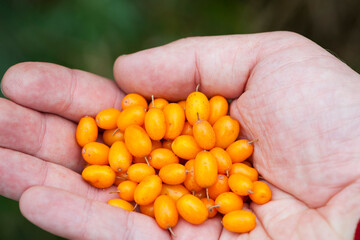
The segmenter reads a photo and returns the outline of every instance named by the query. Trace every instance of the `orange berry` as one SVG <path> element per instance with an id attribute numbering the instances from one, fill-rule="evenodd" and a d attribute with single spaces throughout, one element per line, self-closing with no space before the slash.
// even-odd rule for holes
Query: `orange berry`
<path id="1" fill-rule="evenodd" d="M 181 135 L 181 136 L 176 137 L 171 146 L 174 153 L 181 158 L 186 159 L 191 159 L 195 158 L 198 153 L 202 150 L 197 143 L 194 137 L 193 136 L 185 135 Z"/>
<path id="2" fill-rule="evenodd" d="M 145 163 L 135 163 L 137 164 L 133 164 L 128 168 L 127 173 L 128 179 L 130 180 L 138 183 L 142 181 L 145 177 L 153 175 L 155 175 L 155 169 Z"/>
<path id="3" fill-rule="evenodd" d="M 194 164 L 195 160 L 194 159 L 190 159 L 192 160 L 187 161 L 185 165 L 185 167 L 188 172 L 186 175 L 186 177 L 184 183 L 185 187 L 190 191 L 194 193 L 199 191 L 203 188 L 197 184 L 195 180 L 194 171 Z"/>
<path id="4" fill-rule="evenodd" d="M 136 157 L 133 159 L 133 163 L 147 163 L 147 156 L 143 157 Z M 157 141 L 153 140 L 151 141 L 152 143 L 152 151 L 154 150 L 162 147 L 162 145 L 161 141 Z"/>
<path id="5" fill-rule="evenodd" d="M 104 143 L 110 146 L 116 141 L 124 141 L 124 136 L 123 132 L 122 132 L 117 128 L 113 129 L 105 130 L 103 133 L 103 139 Z"/>
<path id="6" fill-rule="evenodd" d="M 193 129 L 192 125 L 188 122 L 186 121 L 184 125 L 183 129 L 181 133 L 181 135 L 188 135 L 193 136 Z"/>
<path id="7" fill-rule="evenodd" d="M 87 167 L 82 171 L 82 175 L 83 179 L 90 183 L 93 186 L 97 188 L 107 188 L 113 185 L 115 181 L 116 174 L 115 173 L 109 166 L 105 165 L 91 165 Z"/>
<path id="8" fill-rule="evenodd" d="M 210 151 L 216 159 L 218 168 L 218 173 L 222 174 L 226 174 L 228 176 L 232 165 L 232 161 L 229 155 L 224 149 L 217 147 L 214 148 L 210 150 Z"/>
<path id="9" fill-rule="evenodd" d="M 257 181 L 258 179 L 258 173 L 256 169 L 247 165 L 243 163 L 233 163 L 230 171 L 230 175 L 235 174 L 241 174 L 248 177 L 252 181 Z"/>
<path id="10" fill-rule="evenodd" d="M 132 125 L 128 127 L 127 127 L 124 134 L 125 143 L 127 148 L 132 155 L 136 157 L 143 157 L 148 155 L 151 151 L 152 147 L 152 143 L 149 137 L 146 132 L 142 127 L 136 125 Z"/>
<path id="11" fill-rule="evenodd" d="M 181 184 L 177 185 L 173 185 L 163 184 L 162 189 L 160 194 L 163 195 L 167 195 L 176 201 L 181 197 L 186 194 L 187 194 L 191 193 L 182 185 Z"/>
<path id="12" fill-rule="evenodd" d="M 126 172 L 132 162 L 132 156 L 126 147 L 125 143 L 122 141 L 116 141 L 111 147 L 108 155 L 109 157 L 109 164 L 112 169 L 117 172 Z"/>
<path id="13" fill-rule="evenodd" d="M 171 146 L 173 141 L 175 140 L 166 139 L 168 140 L 164 139 L 162 142 L 162 147 L 167 149 L 172 150 Z"/>
<path id="14" fill-rule="evenodd" d="M 207 198 L 206 191 L 207 190 L 203 188 L 202 187 L 200 191 L 193 192 L 193 195 L 200 199 L 205 198 Z"/>
<path id="15" fill-rule="evenodd" d="M 158 197 L 157 197 L 154 203 L 154 213 L 156 221 L 160 227 L 164 229 L 168 229 L 175 226 L 177 224 L 178 220 L 178 213 L 175 202 L 172 198 L 166 195 L 162 195 Z"/>
<path id="16" fill-rule="evenodd" d="M 185 112 L 187 121 L 192 125 L 194 125 L 197 120 L 208 120 L 210 113 L 210 105 L 208 99 L 203 93 L 199 92 L 193 92 L 188 95 L 188 96 L 186 100 Z"/>
<path id="17" fill-rule="evenodd" d="M 241 174 L 232 174 L 229 178 L 228 182 L 229 184 L 230 189 L 235 193 L 241 196 L 245 196 L 248 195 L 253 192 L 253 182 L 247 177 Z"/>
<path id="18" fill-rule="evenodd" d="M 242 139 L 238 140 L 229 145 L 226 150 L 230 156 L 231 158 L 233 163 L 239 163 L 245 160 L 252 155 L 253 151 L 254 148 L 252 143 L 248 143 L 251 141 L 245 139 Z"/>
<path id="19" fill-rule="evenodd" d="M 194 123 L 193 128 L 193 135 L 196 141 L 200 147 L 206 150 L 208 150 L 212 149 L 215 145 L 216 138 L 215 137 L 215 133 L 211 125 L 208 121 L 204 120 L 199 120 Z"/>
<path id="20" fill-rule="evenodd" d="M 186 177 L 186 169 L 184 165 L 177 163 L 172 163 L 174 164 L 169 164 L 161 168 L 159 172 L 159 176 L 164 183 L 172 185 L 176 185 L 180 184 L 184 182 Z"/>
<path id="21" fill-rule="evenodd" d="M 154 211 L 154 203 L 151 203 L 147 205 L 140 205 L 140 212 L 150 217 L 155 218 Z"/>
<path id="22" fill-rule="evenodd" d="M 76 139 L 78 144 L 82 147 L 91 142 L 95 142 L 97 138 L 98 134 L 98 128 L 95 119 L 91 117 L 87 116 L 82 118 L 81 118 L 78 124 L 76 131 Z"/>
<path id="23" fill-rule="evenodd" d="M 177 209 L 182 218 L 188 222 L 194 224 L 200 224 L 204 222 L 207 219 L 208 215 L 208 210 L 203 202 L 198 198 L 190 194 L 187 194 L 183 196 L 176 202 Z"/>
<path id="24" fill-rule="evenodd" d="M 222 223 L 225 229 L 226 229 L 232 232 L 239 233 L 245 233 L 250 231 L 254 229 L 256 225 L 256 218 L 254 214 L 248 211 L 244 210 L 239 210 L 228 213 L 222 219 Z"/>
<path id="25" fill-rule="evenodd" d="M 240 125 L 238 121 L 234 119 L 233 119 L 229 116 L 222 116 L 224 117 L 220 117 L 214 124 L 213 127 L 215 134 L 216 139 L 216 143 L 215 146 L 218 147 L 225 148 L 227 147 L 236 140 L 239 134 L 240 129 Z"/>
<path id="26" fill-rule="evenodd" d="M 135 106 L 138 105 L 142 107 L 143 109 L 147 109 L 148 105 L 146 99 L 142 96 L 136 93 L 129 93 L 131 94 L 127 94 L 122 100 L 122 104 L 121 102 L 122 108 L 122 110 L 124 110 L 131 106 Z"/>
<path id="27" fill-rule="evenodd" d="M 207 188 L 213 185 L 217 180 L 218 172 L 216 159 L 215 158 L 210 152 L 206 151 L 200 151 L 196 156 L 194 164 L 194 174 L 196 183 L 203 188 Z"/>
<path id="28" fill-rule="evenodd" d="M 90 164 L 99 165 L 106 165 L 110 162 L 108 160 L 109 148 L 107 145 L 97 142 L 90 142 L 85 145 L 82 149 L 82 155 L 85 161 Z"/>
<path id="29" fill-rule="evenodd" d="M 162 110 L 157 108 L 152 108 L 146 113 L 145 117 L 144 124 L 146 131 L 151 139 L 154 140 L 160 140 L 165 136 L 166 128 L 165 116 Z"/>
<path id="30" fill-rule="evenodd" d="M 113 108 L 109 108 L 101 111 L 97 114 L 95 119 L 98 126 L 99 127 L 103 129 L 113 129 L 117 127 L 117 119 L 120 114 L 120 111 L 117 109 Z"/>
<path id="31" fill-rule="evenodd" d="M 229 192 L 230 190 L 228 183 L 228 179 L 225 175 L 219 174 L 218 175 L 217 180 L 215 183 L 215 184 L 208 188 L 208 193 L 210 198 L 215 199 L 221 194 L 225 192 Z"/>
<path id="32" fill-rule="evenodd" d="M 166 132 L 164 136 L 165 139 L 174 139 L 181 134 L 182 131 L 185 123 L 185 115 L 184 111 L 180 105 L 176 103 L 171 103 L 167 105 L 166 105 L 163 111 L 164 113 L 166 125 Z"/>
<path id="33" fill-rule="evenodd" d="M 215 208 L 210 208 L 215 205 L 215 203 L 213 199 L 201 198 L 200 200 L 202 201 L 208 210 L 208 218 L 212 218 L 216 216 L 217 212 L 217 209 Z"/>
<path id="34" fill-rule="evenodd" d="M 154 101 L 149 103 L 148 108 L 148 109 L 155 108 L 153 107 L 163 110 L 165 106 L 169 104 L 169 103 L 166 99 L 162 98 L 157 98 L 155 99 L 154 100 Z"/>
<path id="35" fill-rule="evenodd" d="M 232 192 L 227 192 L 220 194 L 215 200 L 215 206 L 216 206 L 218 211 L 223 214 L 226 214 L 232 211 L 239 210 L 241 210 L 243 206 L 243 201 L 241 197 L 236 194 Z"/>
<path id="36" fill-rule="evenodd" d="M 272 195 L 271 191 L 269 187 L 266 183 L 260 181 L 256 181 L 254 182 L 253 183 L 253 193 L 250 193 L 249 196 L 252 201 L 257 204 L 264 204 L 270 201 L 272 196 Z"/>
<path id="37" fill-rule="evenodd" d="M 159 195 L 161 191 L 162 185 L 162 183 L 160 177 L 156 175 L 152 175 L 145 177 L 138 185 L 135 190 L 134 195 L 134 200 L 137 204 L 142 205 L 146 205 L 151 203 L 155 201 L 155 200 Z"/>
<path id="38" fill-rule="evenodd" d="M 160 169 L 165 166 L 172 163 L 179 163 L 179 159 L 171 150 L 164 148 L 160 148 L 153 150 L 148 157 L 149 164 L 156 169 Z"/>
<path id="39" fill-rule="evenodd" d="M 118 191 L 117 191 L 120 198 L 127 201 L 134 201 L 134 193 L 136 188 L 138 184 L 138 183 L 128 180 L 127 180 L 120 183 L 117 188 Z"/>
<path id="40" fill-rule="evenodd" d="M 130 203 L 122 199 L 111 199 L 106 202 L 110 205 L 117 207 L 119 207 L 126 210 L 130 211 L 134 211 L 134 206 Z"/>
<path id="41" fill-rule="evenodd" d="M 226 115 L 228 111 L 228 104 L 227 100 L 223 97 L 219 95 L 215 95 L 217 96 L 213 96 L 209 101 L 210 107 L 210 113 L 208 121 L 212 125 L 221 117 Z"/>
<path id="42" fill-rule="evenodd" d="M 177 102 L 184 110 L 185 112 L 186 105 L 186 101 L 184 100 L 180 100 L 182 101 Z"/>
<path id="43" fill-rule="evenodd" d="M 121 172 L 115 172 L 116 175 L 114 185 L 118 186 L 121 182 L 128 180 L 128 176 L 127 173 Z"/>
<path id="44" fill-rule="evenodd" d="M 120 113 L 117 119 L 117 126 L 120 130 L 120 131 L 124 132 L 127 127 L 131 125 L 137 125 L 139 126 L 143 125 L 145 117 L 146 111 L 142 106 L 136 105 L 137 106 L 132 106 L 127 108 Z"/>

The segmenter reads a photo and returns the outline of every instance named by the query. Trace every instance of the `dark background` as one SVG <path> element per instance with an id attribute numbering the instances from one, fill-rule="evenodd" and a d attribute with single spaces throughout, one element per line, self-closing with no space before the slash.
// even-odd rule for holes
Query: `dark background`
<path id="1" fill-rule="evenodd" d="M 197 36 L 251 33 L 280 30 L 294 31 L 306 36 L 331 52 L 355 70 L 360 73 L 360 1 L 354 0 L 282 0 L 269 1 L 265 0 L 222 1 L 184 0 L 77 0 L 69 1 L 51 0 L 0 0 L 0 79 L 10 66 L 23 61 L 42 61 L 51 62 L 95 73 L 113 79 L 112 72 L 113 63 L 117 56 L 165 44 L 183 37 Z M 34 226 L 21 216 L 16 202 L 0 196 L 0 239 L 58 239 L 58 238 Z"/>

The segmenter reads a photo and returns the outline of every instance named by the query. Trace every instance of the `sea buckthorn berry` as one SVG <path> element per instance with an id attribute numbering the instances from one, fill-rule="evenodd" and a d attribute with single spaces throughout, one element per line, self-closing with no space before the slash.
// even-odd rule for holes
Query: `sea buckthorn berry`
<path id="1" fill-rule="evenodd" d="M 186 101 L 184 100 L 180 100 L 182 101 L 177 102 L 184 110 L 185 112 L 186 106 Z"/>
<path id="2" fill-rule="evenodd" d="M 164 136 L 166 131 L 166 127 L 165 116 L 162 110 L 157 108 L 152 108 L 146 113 L 145 117 L 144 124 L 146 131 L 151 139 L 154 140 L 161 140 Z"/>
<path id="3" fill-rule="evenodd" d="M 219 174 L 215 183 L 215 184 L 208 188 L 208 192 L 209 196 L 211 199 L 215 199 L 221 194 L 225 192 L 229 192 L 230 190 L 228 183 L 228 177 L 224 176 L 226 175 Z"/>
<path id="4" fill-rule="evenodd" d="M 134 106 L 138 105 L 142 107 L 143 109 L 147 109 L 148 108 L 148 104 L 145 98 L 142 96 L 136 93 L 129 93 L 131 94 L 127 94 L 122 100 L 121 107 L 122 105 L 122 110 L 124 110 L 130 107 L 130 106 Z"/>
<path id="5" fill-rule="evenodd" d="M 164 136 L 165 139 L 174 139 L 181 134 L 182 131 L 185 123 L 185 114 L 183 109 L 179 104 L 175 103 L 171 103 L 167 105 L 166 105 L 163 111 L 164 113 L 166 125 L 166 132 Z"/>
<path id="6" fill-rule="evenodd" d="M 228 181 L 230 189 L 235 193 L 241 196 L 245 196 L 248 195 L 253 192 L 253 182 L 247 177 L 241 174 L 231 174 Z"/>
<path id="7" fill-rule="evenodd" d="M 135 105 L 137 106 L 133 106 L 129 107 L 121 112 L 118 117 L 117 120 L 117 126 L 120 130 L 120 131 L 124 132 L 127 127 L 131 125 L 139 125 L 139 126 L 143 125 L 145 117 L 146 111 L 142 106 Z"/>
<path id="8" fill-rule="evenodd" d="M 172 150 L 172 142 L 175 140 L 165 139 L 162 141 L 162 147 L 167 149 Z"/>
<path id="9" fill-rule="evenodd" d="M 147 205 L 140 205 L 139 210 L 140 208 L 140 212 L 150 217 L 155 218 L 154 211 L 154 203 L 151 203 Z"/>
<path id="10" fill-rule="evenodd" d="M 200 199 L 205 198 L 207 198 L 206 189 L 203 188 L 199 191 L 197 191 L 193 193 L 193 195 Z"/>
<path id="11" fill-rule="evenodd" d="M 250 193 L 249 196 L 251 200 L 255 203 L 260 204 L 264 204 L 270 201 L 272 196 L 271 191 L 269 187 L 266 183 L 260 181 L 256 181 L 254 182 L 253 183 L 253 193 Z"/>
<path id="12" fill-rule="evenodd" d="M 237 210 L 241 210 L 243 206 L 243 201 L 241 197 L 236 194 L 232 192 L 227 192 L 220 194 L 215 200 L 215 205 L 214 205 L 220 213 L 225 214 L 229 213 L 229 212 Z"/>
<path id="13" fill-rule="evenodd" d="M 202 201 L 208 210 L 208 218 L 212 218 L 215 217 L 217 213 L 217 209 L 215 208 L 210 208 L 215 205 L 215 201 L 213 199 L 201 198 L 200 200 Z"/>
<path id="14" fill-rule="evenodd" d="M 210 150 L 210 151 L 216 159 L 218 168 L 218 173 L 222 174 L 226 174 L 228 176 L 232 165 L 232 161 L 229 155 L 224 149 L 217 147 L 214 148 Z"/>
<path id="15" fill-rule="evenodd" d="M 82 155 L 85 161 L 90 164 L 102 165 L 106 165 L 110 162 L 108 160 L 109 148 L 107 145 L 97 142 L 90 142 L 92 143 L 87 143 L 82 149 Z"/>
<path id="16" fill-rule="evenodd" d="M 110 205 L 117 207 L 119 207 L 126 210 L 130 211 L 134 211 L 134 206 L 130 203 L 122 199 L 111 199 L 106 202 Z"/>
<path id="17" fill-rule="evenodd" d="M 121 112 L 117 109 L 113 108 L 109 108 L 101 111 L 96 115 L 95 119 L 98 126 L 99 127 L 103 129 L 113 129 L 117 127 L 117 119 L 120 113 Z"/>
<path id="18" fill-rule="evenodd" d="M 252 181 L 257 181 L 258 179 L 258 173 L 256 169 L 247 165 L 243 163 L 235 163 L 231 165 L 230 175 L 235 174 L 241 174 L 248 177 Z"/>
<path id="19" fill-rule="evenodd" d="M 101 189 L 110 187 L 114 184 L 116 175 L 115 173 L 109 166 L 105 165 L 91 165 L 87 167 L 82 171 L 82 177 L 93 186 L 97 188 L 101 188 Z"/>
<path id="20" fill-rule="evenodd" d="M 194 137 L 193 136 L 185 135 L 181 135 L 181 136 L 176 137 L 171 146 L 174 153 L 181 158 L 186 159 L 194 159 L 198 153 L 202 151 L 202 150 L 197 143 Z"/>
<path id="21" fill-rule="evenodd" d="M 133 163 L 148 163 L 147 158 L 147 156 L 143 157 L 134 157 L 133 159 Z M 154 150 L 162 147 L 162 145 L 161 141 L 158 141 L 152 140 L 152 151 Z"/>
<path id="22" fill-rule="evenodd" d="M 217 95 L 215 96 L 214 96 L 209 100 L 210 108 L 210 113 L 208 121 L 212 125 L 221 117 L 226 115 L 228 112 L 228 103 L 226 99 L 223 96 Z"/>
<path id="23" fill-rule="evenodd" d="M 146 205 L 151 203 L 155 201 L 155 200 L 159 195 L 161 191 L 162 185 L 162 183 L 160 177 L 156 175 L 152 175 L 145 177 L 138 185 L 135 190 L 134 195 L 134 200 L 137 204 L 142 205 Z"/>
<path id="24" fill-rule="evenodd" d="M 153 150 L 148 157 L 148 161 L 150 165 L 156 169 L 160 169 L 165 166 L 169 164 L 175 163 L 179 163 L 179 159 L 171 150 L 164 148 L 160 148 Z"/>
<path id="25" fill-rule="evenodd" d="M 190 94 L 189 94 L 186 100 L 185 112 L 187 121 L 191 124 L 194 125 L 197 120 L 208 120 L 210 113 L 210 106 L 208 98 L 202 93 L 197 91 Z"/>
<path id="26" fill-rule="evenodd" d="M 98 136 L 98 128 L 95 119 L 91 117 L 87 116 L 82 118 L 81 118 L 78 124 L 76 131 L 76 139 L 78 144 L 82 147 L 91 142 L 95 142 Z"/>
<path id="27" fill-rule="evenodd" d="M 124 134 L 125 144 L 127 148 L 132 155 L 136 157 L 143 157 L 149 155 L 151 151 L 152 147 L 152 143 L 149 137 L 146 132 L 142 127 L 136 125 L 132 125 L 128 127 L 127 127 Z"/>
<path id="28" fill-rule="evenodd" d="M 255 228 L 256 224 L 256 218 L 254 214 L 248 211 L 244 210 L 239 210 L 228 213 L 222 219 L 222 223 L 225 229 L 226 229 L 232 232 L 239 233 L 245 233 L 249 232 Z"/>
<path id="29" fill-rule="evenodd" d="M 160 194 L 163 195 L 167 195 L 176 201 L 181 197 L 186 194 L 190 194 L 190 192 L 182 185 L 181 184 L 177 185 L 173 185 L 163 184 L 162 189 Z"/>
<path id="30" fill-rule="evenodd" d="M 176 185 L 180 184 L 184 182 L 186 177 L 186 169 L 184 165 L 177 163 L 172 163 L 174 164 L 169 164 L 161 168 L 159 172 L 159 176 L 164 183 L 172 185 Z"/>
<path id="31" fill-rule="evenodd" d="M 187 161 L 185 165 L 186 170 L 188 171 L 186 175 L 185 182 L 184 180 L 184 185 L 188 190 L 194 194 L 202 189 L 202 187 L 197 184 L 195 180 L 194 171 L 194 164 L 195 160 L 194 159 L 190 159 L 192 160 Z"/>
<path id="32" fill-rule="evenodd" d="M 135 163 L 137 164 L 133 164 L 128 168 L 127 173 L 128 179 L 130 180 L 138 183 L 142 181 L 145 177 L 153 175 L 155 175 L 155 169 L 145 163 Z"/>
<path id="33" fill-rule="evenodd" d="M 161 196 L 157 197 L 154 203 L 154 211 L 155 219 L 159 226 L 164 229 L 169 229 L 169 230 L 177 224 L 178 220 L 178 213 L 175 202 L 172 198 L 166 195 L 159 195 Z"/>
<path id="34" fill-rule="evenodd" d="M 233 163 L 238 163 L 243 161 L 250 157 L 253 152 L 254 147 L 253 146 L 252 141 L 250 141 L 245 139 L 242 139 L 238 140 L 229 145 L 226 150 L 230 156 L 232 160 Z"/>
<path id="35" fill-rule="evenodd" d="M 189 194 L 182 196 L 176 203 L 177 209 L 182 218 L 188 222 L 194 224 L 200 224 L 204 222 L 208 217 L 208 210 L 203 202 L 198 198 L 190 194 Z"/>
<path id="36" fill-rule="evenodd" d="M 237 120 L 233 119 L 229 116 L 224 116 L 220 118 L 214 123 L 213 127 L 215 134 L 216 138 L 216 142 L 215 146 L 217 147 L 226 148 L 232 143 L 236 140 L 239 134 L 240 128 L 239 122 Z"/>
<path id="37" fill-rule="evenodd" d="M 129 201 L 134 201 L 134 193 L 136 188 L 138 184 L 138 183 L 128 180 L 121 182 L 118 186 L 116 191 L 121 199 L 125 200 L 131 202 Z"/>
<path id="38" fill-rule="evenodd" d="M 109 155 L 108 153 L 109 159 L 109 164 L 112 169 L 117 172 L 126 172 L 132 162 L 132 156 L 126 147 L 125 143 L 122 141 L 116 141 L 110 148 Z"/>
<path id="39" fill-rule="evenodd" d="M 188 122 L 186 121 L 184 125 L 183 129 L 181 133 L 181 135 L 188 135 L 193 136 L 193 130 L 192 125 Z"/>
<path id="40" fill-rule="evenodd" d="M 204 120 L 199 120 L 194 123 L 193 128 L 193 135 L 196 141 L 200 147 L 206 150 L 208 150 L 212 149 L 215 145 L 216 138 L 215 137 L 215 133 L 211 125 L 208 121 Z"/>
<path id="41" fill-rule="evenodd" d="M 169 103 L 166 99 L 162 98 L 157 98 L 155 99 L 154 100 L 154 101 L 149 103 L 148 108 L 148 109 L 155 108 L 153 107 L 163 110 L 165 106 L 169 104 Z"/>
<path id="42" fill-rule="evenodd" d="M 116 174 L 114 185 L 117 186 L 122 182 L 128 180 L 128 176 L 127 173 L 121 172 L 115 172 Z"/>
<path id="43" fill-rule="evenodd" d="M 210 152 L 206 151 L 200 151 L 196 156 L 194 164 L 194 170 L 195 180 L 197 184 L 203 188 L 207 188 L 211 186 L 216 183 L 218 174 L 217 163 L 215 158 Z"/>
<path id="44" fill-rule="evenodd" d="M 105 130 L 103 133 L 103 140 L 106 145 L 110 146 L 116 141 L 124 141 L 124 136 L 123 132 L 122 132 L 117 128 L 113 129 Z"/>

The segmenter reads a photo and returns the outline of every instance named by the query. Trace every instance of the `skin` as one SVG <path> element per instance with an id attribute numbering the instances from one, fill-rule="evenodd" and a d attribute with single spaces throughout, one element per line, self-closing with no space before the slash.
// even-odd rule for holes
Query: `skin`
<path id="1" fill-rule="evenodd" d="M 148 98 L 152 95 L 172 100 L 184 99 L 200 83 L 200 90 L 209 97 L 218 94 L 235 99 L 230 107 L 231 116 L 239 120 L 241 127 L 241 137 L 260 140 L 254 144 L 253 162 L 260 174 L 268 181 L 273 195 L 272 200 L 264 205 L 253 204 L 244 207 L 256 213 L 258 225 L 250 234 L 235 234 L 223 229 L 219 218 L 210 219 L 200 226 L 191 225 L 181 219 L 174 229 L 177 239 L 190 239 L 200 236 L 205 239 L 352 239 L 360 214 L 360 148 L 360 76 L 345 64 L 311 41 L 294 33 L 280 32 L 259 34 L 193 38 L 183 39 L 167 45 L 118 58 L 114 66 L 114 75 L 117 83 L 124 92 L 136 91 Z M 6 197 L 19 200 L 22 214 L 32 222 L 45 230 L 66 238 L 96 239 L 100 238 L 139 239 L 149 238 L 158 239 L 172 238 L 168 232 L 157 226 L 154 219 L 147 216 L 114 208 L 105 204 L 110 197 L 106 192 L 92 188 L 81 179 L 79 172 L 82 167 L 80 148 L 74 140 L 76 123 L 83 115 L 94 115 L 102 109 L 113 107 L 120 109 L 123 94 L 115 83 L 92 74 L 47 63 L 21 63 L 10 68 L 4 76 L 2 83 L 2 91 L 10 100 L 0 99 L 0 193 Z"/>

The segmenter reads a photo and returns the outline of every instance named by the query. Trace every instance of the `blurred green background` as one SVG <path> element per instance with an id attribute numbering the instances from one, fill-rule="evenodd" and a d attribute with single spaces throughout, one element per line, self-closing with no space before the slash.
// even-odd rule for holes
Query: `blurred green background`
<path id="1" fill-rule="evenodd" d="M 287 30 L 296 32 L 306 36 L 331 52 L 355 70 L 360 73 L 360 1 L 348 0 L 295 0 L 289 1 L 273 0 L 213 1 L 169 0 L 165 1 L 155 0 L 77 0 L 69 1 L 51 0 L 0 0 L 0 78 L 14 64 L 25 61 L 46 61 L 92 72 L 112 79 L 112 65 L 117 56 L 161 45 L 184 37 L 214 35 L 250 33 L 280 30 Z M 0 239 L 54 239 L 58 238 L 34 226 L 21 216 L 16 202 L 0 196 Z"/>

